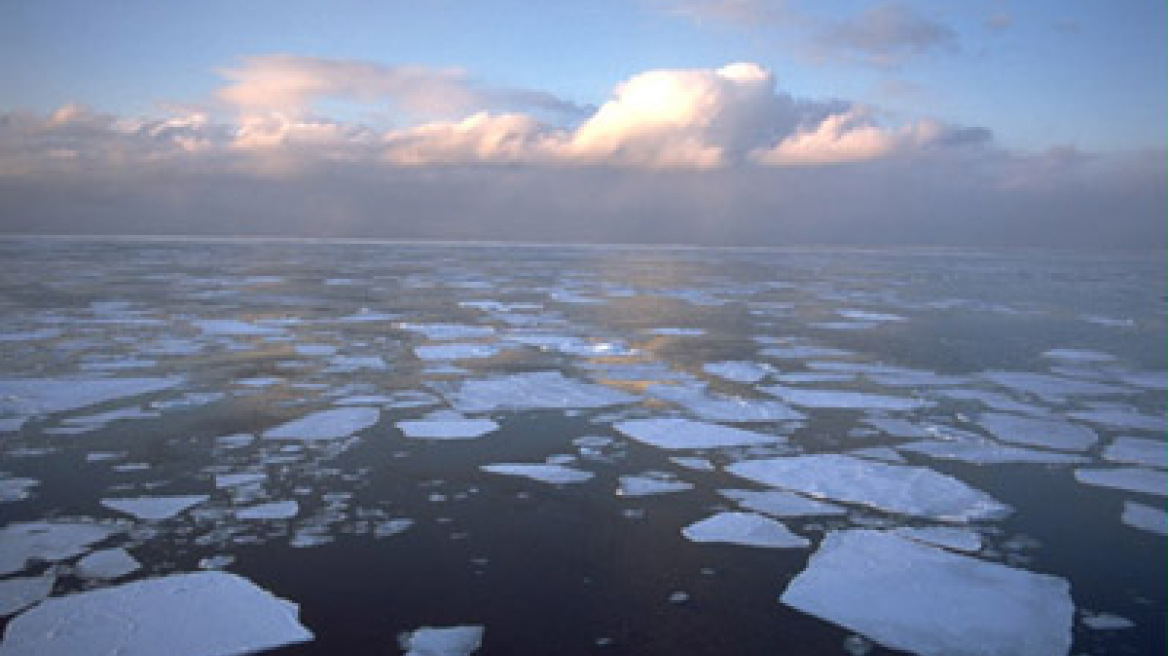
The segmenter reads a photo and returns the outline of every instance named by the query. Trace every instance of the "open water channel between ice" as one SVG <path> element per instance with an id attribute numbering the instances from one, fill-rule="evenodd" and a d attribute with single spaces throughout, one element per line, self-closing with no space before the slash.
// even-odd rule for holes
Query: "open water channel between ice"
<path id="1" fill-rule="evenodd" d="M 1162 654 L 1165 646 L 1165 295 L 1162 259 L 1038 252 L 634 249 L 308 242 L 8 239 L 0 251 L 0 654 L 282 654 L 549 655 L 885 654 L 970 655 Z"/>

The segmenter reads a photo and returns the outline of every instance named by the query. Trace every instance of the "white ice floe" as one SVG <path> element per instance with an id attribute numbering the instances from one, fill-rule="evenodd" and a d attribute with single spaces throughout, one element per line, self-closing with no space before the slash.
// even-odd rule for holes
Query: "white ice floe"
<path id="1" fill-rule="evenodd" d="M 142 565 L 129 552 L 122 548 L 112 548 L 92 552 L 79 560 L 76 564 L 76 571 L 79 576 L 89 579 L 116 579 L 138 570 Z"/>
<path id="2" fill-rule="evenodd" d="M 1001 517 L 1008 512 L 1008 508 L 988 495 L 967 485 L 956 479 L 927 468 L 869 461 L 836 454 L 820 454 L 744 461 L 727 466 L 726 471 L 746 479 L 819 498 L 864 505 L 895 513 L 954 521 L 967 521 Z"/>
<path id="3" fill-rule="evenodd" d="M 433 323 L 426 324 L 401 322 L 395 325 L 400 329 L 421 334 L 431 341 L 449 341 L 463 339 L 476 339 L 488 337 L 494 335 L 495 331 L 491 326 Z"/>
<path id="4" fill-rule="evenodd" d="M 1090 613 L 1084 612 L 1081 620 L 1084 625 L 1093 630 L 1099 631 L 1124 630 L 1135 627 L 1135 623 L 1128 619 L 1121 616 L 1110 613 Z"/>
<path id="5" fill-rule="evenodd" d="M 0 576 L 20 572 L 31 559 L 55 562 L 71 558 L 87 551 L 89 546 L 102 541 L 124 530 L 124 526 L 105 524 L 74 522 L 29 522 L 10 524 L 0 529 Z"/>
<path id="6" fill-rule="evenodd" d="M 485 630 L 483 626 L 468 625 L 466 626 L 440 627 L 423 627 L 411 632 L 404 633 L 399 637 L 400 646 L 408 652 L 404 656 L 468 656 L 480 648 Z"/>
<path id="7" fill-rule="evenodd" d="M 678 418 L 655 418 L 631 420 L 616 423 L 613 427 L 619 432 L 641 442 L 660 448 L 672 450 L 689 449 L 700 449 L 773 444 L 787 441 L 782 436 L 766 434 L 713 424 Z"/>
<path id="8" fill-rule="evenodd" d="M 299 503 L 294 500 L 284 500 L 264 503 L 237 509 L 233 512 L 237 519 L 253 521 L 258 520 L 281 520 L 294 518 L 299 512 Z"/>
<path id="9" fill-rule="evenodd" d="M 1122 522 L 1128 526 L 1161 535 L 1168 535 L 1168 515 L 1162 507 L 1153 507 L 1130 501 L 1125 501 L 1123 512 L 1121 516 Z"/>
<path id="10" fill-rule="evenodd" d="M 480 466 L 483 471 L 496 474 L 523 477 L 542 482 L 554 484 L 565 484 L 580 483 L 590 480 L 594 475 L 593 473 L 561 465 L 547 464 L 517 463 L 500 463 Z"/>
<path id="11" fill-rule="evenodd" d="M 1076 480 L 1089 485 L 1105 487 L 1151 495 L 1168 496 L 1168 475 L 1165 471 L 1134 467 L 1119 467 L 1115 468 L 1077 468 L 1074 473 Z"/>
<path id="12" fill-rule="evenodd" d="M 336 354 L 338 350 L 336 346 L 325 344 L 299 344 L 295 346 L 296 355 L 307 356 L 330 356 Z"/>
<path id="13" fill-rule="evenodd" d="M 1021 570 L 932 547 L 886 532 L 867 530 L 830 532 L 804 569 L 780 597 L 784 604 L 861 634 L 885 646 L 925 656 L 1064 656 L 1069 652 L 1074 609 L 1067 580 Z"/>
<path id="14" fill-rule="evenodd" d="M 186 510 L 207 500 L 209 495 L 172 495 L 170 496 L 148 496 L 128 498 L 104 498 L 100 501 L 103 506 L 134 517 L 138 519 L 154 521 L 173 518 Z"/>
<path id="15" fill-rule="evenodd" d="M 507 340 L 547 351 L 556 351 L 566 355 L 585 357 L 610 356 L 624 356 L 631 355 L 636 352 L 620 340 L 587 339 L 574 336 L 539 333 L 519 333 L 507 335 Z"/>
<path id="16" fill-rule="evenodd" d="M 796 388 L 779 385 L 759 387 L 761 391 L 778 397 L 791 404 L 804 407 L 815 408 L 869 409 L 898 411 L 903 410 L 913 410 L 933 406 L 932 402 L 923 399 L 858 392 L 833 390 Z"/>
<path id="17" fill-rule="evenodd" d="M 768 347 L 759 351 L 759 355 L 775 359 L 794 360 L 803 360 L 817 358 L 847 357 L 854 354 L 849 351 L 832 348 L 803 345 Z"/>
<path id="18" fill-rule="evenodd" d="M 700 336 L 705 334 L 704 329 L 675 327 L 661 327 L 646 331 L 648 334 L 664 336 Z"/>
<path id="19" fill-rule="evenodd" d="M 843 507 L 830 503 L 809 498 L 795 493 L 777 489 L 760 491 L 739 489 L 720 489 L 719 494 L 734 501 L 740 506 L 745 509 L 777 517 L 839 516 L 846 515 L 848 511 Z"/>
<path id="20" fill-rule="evenodd" d="M 652 385 L 646 390 L 650 395 L 680 405 L 693 415 L 705 420 L 740 423 L 766 423 L 799 420 L 804 418 L 803 414 L 782 403 L 771 400 L 754 399 L 710 393 L 700 385 Z"/>
<path id="21" fill-rule="evenodd" d="M 0 580 L 0 618 L 9 616 L 40 601 L 49 596 L 56 581 L 56 575 L 52 570 L 39 576 Z M 0 653 L 3 653 L 3 646 L 0 644 Z"/>
<path id="22" fill-rule="evenodd" d="M 452 418 L 430 418 L 418 420 L 399 421 L 395 424 L 403 433 L 407 437 L 415 439 L 440 440 L 452 440 L 475 439 L 498 429 L 500 424 L 488 419 L 469 419 L 462 416 Z"/>
<path id="23" fill-rule="evenodd" d="M 35 479 L 24 477 L 13 477 L 0 472 L 0 503 L 14 502 L 26 499 L 31 495 L 31 489 L 39 485 L 39 481 Z"/>
<path id="24" fill-rule="evenodd" d="M 848 455 L 893 463 L 901 463 L 905 462 L 904 458 L 895 450 L 889 447 L 879 446 L 854 449 L 844 453 Z"/>
<path id="25" fill-rule="evenodd" d="M 256 485 L 262 483 L 266 480 L 267 476 L 264 472 L 242 472 L 238 473 L 220 474 L 215 475 L 215 487 L 218 489 Z"/>
<path id="26" fill-rule="evenodd" d="M 1113 462 L 1124 464 L 1132 464 L 1163 469 L 1168 467 L 1168 444 L 1162 439 L 1150 439 L 1122 436 L 1116 438 L 1102 453 L 1103 459 Z"/>
<path id="27" fill-rule="evenodd" d="M 984 429 L 999 440 L 1010 443 L 1044 447 L 1052 449 L 1070 451 L 1084 451 L 1099 441 L 1097 434 L 1092 430 L 1084 426 L 1053 418 L 1039 418 L 1001 413 L 986 413 L 980 416 L 977 423 Z"/>
<path id="28" fill-rule="evenodd" d="M 363 370 L 380 371 L 386 371 L 388 367 L 387 363 L 379 356 L 358 356 L 336 355 L 329 358 L 326 373 L 355 373 Z"/>
<path id="29" fill-rule="evenodd" d="M 449 398 L 452 405 L 461 412 L 486 412 L 503 409 L 509 410 L 595 408 L 637 402 L 637 397 L 604 386 L 582 382 L 567 378 L 557 371 L 542 371 L 465 381 Z"/>
<path id="30" fill-rule="evenodd" d="M 1075 363 L 1084 363 L 1088 364 L 1112 362 L 1116 360 L 1115 356 L 1098 351 L 1081 349 L 1053 349 L 1045 351 L 1041 354 L 1043 357 L 1060 361 Z"/>
<path id="31" fill-rule="evenodd" d="M 250 444 L 255 441 L 255 436 L 247 433 L 239 433 L 216 437 L 215 442 L 217 447 L 226 448 L 241 448 Z"/>
<path id="32" fill-rule="evenodd" d="M 422 360 L 439 360 L 479 359 L 492 357 L 500 351 L 500 347 L 494 344 L 472 343 L 450 343 L 446 344 L 424 345 L 413 348 L 415 355 Z"/>
<path id="33" fill-rule="evenodd" d="M 721 512 L 682 528 L 682 535 L 690 541 L 702 543 L 724 543 L 767 548 L 801 548 L 810 545 L 808 540 L 791 532 L 785 525 L 778 521 L 755 513 L 733 512 Z"/>
<path id="34" fill-rule="evenodd" d="M 1063 402 L 1068 396 L 1093 396 L 1127 394 L 1135 391 L 1129 388 L 1077 379 L 1030 372 L 991 371 L 982 373 L 982 377 L 1003 387 L 1019 392 L 1032 394 L 1050 402 Z"/>
<path id="35" fill-rule="evenodd" d="M 314 440 L 329 440 L 351 436 L 376 424 L 380 417 L 380 409 L 373 407 L 353 406 L 320 411 L 308 415 L 299 419 L 288 422 L 264 432 L 263 437 L 267 439 Z"/>
<path id="36" fill-rule="evenodd" d="M 853 309 L 843 309 L 837 310 L 837 314 L 846 318 L 855 320 L 879 322 L 904 321 L 905 317 L 888 313 L 876 312 Z"/>
<path id="37" fill-rule="evenodd" d="M 0 656 L 49 656 L 78 654 L 132 656 L 226 656 L 252 653 L 313 639 L 312 633 L 298 622 L 298 605 L 279 598 L 237 575 L 217 571 L 206 571 L 155 578 L 49 599 L 15 618 L 8 626 L 0 650 Z"/>
<path id="38" fill-rule="evenodd" d="M 691 483 L 649 473 L 638 475 L 628 475 L 620 477 L 616 495 L 626 497 L 639 497 L 683 492 L 694 488 Z"/>
<path id="39" fill-rule="evenodd" d="M 185 379 L 181 377 L 142 378 L 18 378 L 0 379 L 0 417 L 8 416 L 24 418 L 77 409 L 105 402 L 157 392 L 175 387 L 183 383 Z"/>
<path id="40" fill-rule="evenodd" d="M 697 471 L 714 471 L 715 466 L 709 459 L 700 457 L 676 456 L 672 456 L 668 459 L 679 466 Z"/>
<path id="41" fill-rule="evenodd" d="M 923 440 L 894 446 L 898 450 L 919 454 L 938 459 L 960 461 L 978 465 L 1016 463 L 1062 465 L 1087 463 L 1089 459 L 1079 455 L 1046 451 L 1003 445 L 989 440 L 967 441 Z"/>
<path id="42" fill-rule="evenodd" d="M 1164 371 L 1139 371 L 1120 374 L 1119 379 L 1125 383 L 1137 387 L 1154 390 L 1168 390 L 1168 372 Z"/>
<path id="43" fill-rule="evenodd" d="M 1045 416 L 1049 414 L 1044 406 L 1022 403 L 1005 394 L 975 389 L 945 389 L 937 390 L 938 394 L 961 401 L 971 401 L 979 403 L 993 410 L 1026 414 L 1040 416 Z"/>
<path id="44" fill-rule="evenodd" d="M 703 370 L 707 373 L 730 381 L 744 383 L 756 383 L 775 371 L 773 367 L 767 364 L 748 361 L 724 361 L 720 362 L 708 363 L 703 366 Z"/>
<path id="45" fill-rule="evenodd" d="M 903 527 L 892 530 L 896 535 L 927 544 L 961 552 L 972 553 L 979 551 L 982 547 L 983 542 L 980 534 L 969 529 L 953 527 Z"/>
<path id="46" fill-rule="evenodd" d="M 1163 434 L 1168 426 L 1164 417 L 1140 413 L 1130 408 L 1098 408 L 1091 410 L 1076 411 L 1068 413 L 1069 417 L 1108 428 L 1124 430 L 1133 430 L 1154 432 Z"/>

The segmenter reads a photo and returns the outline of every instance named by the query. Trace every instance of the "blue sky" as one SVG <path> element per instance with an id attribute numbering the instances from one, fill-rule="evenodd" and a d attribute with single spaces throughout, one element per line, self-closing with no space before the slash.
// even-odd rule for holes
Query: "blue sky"
<path id="1" fill-rule="evenodd" d="M 132 232 L 730 243 L 892 243 L 1164 247 L 1166 4 L 1158 0 L 837 0 L 603 0 L 540 2 L 513 0 L 205 0 L 201 2 L 46 0 L 0 3 L 0 232 Z"/>
<path id="2" fill-rule="evenodd" d="M 1165 3 L 1154 0 L 1083 0 L 1015 2 L 930 2 L 905 5 L 953 35 L 896 65 L 886 68 L 830 54 L 823 59 L 805 51 L 819 26 L 856 18 L 875 3 L 745 2 L 727 4 L 760 6 L 758 18 L 736 19 L 717 15 L 716 3 L 686 3 L 663 0 L 601 0 L 533 3 L 516 0 L 337 1 L 239 0 L 200 2 L 97 2 L 78 0 L 0 4 L 0 96 L 5 107 L 46 111 L 70 101 L 117 113 L 151 112 L 169 101 L 199 101 L 223 81 L 215 72 L 245 55 L 284 53 L 382 62 L 461 67 L 489 83 L 542 89 L 577 102 L 600 104 L 615 84 L 639 71 L 662 68 L 715 67 L 735 61 L 755 61 L 774 71 L 781 88 L 797 96 L 846 98 L 901 112 L 991 128 L 1003 143 L 1026 149 L 1070 144 L 1087 150 L 1137 148 L 1163 144 L 1165 137 Z"/>

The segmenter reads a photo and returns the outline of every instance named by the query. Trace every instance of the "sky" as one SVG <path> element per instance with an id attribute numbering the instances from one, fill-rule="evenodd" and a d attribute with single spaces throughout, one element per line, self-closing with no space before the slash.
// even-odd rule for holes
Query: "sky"
<path id="1" fill-rule="evenodd" d="M 890 0 L 602 0 L 547 2 L 508 0 L 206 0 L 199 2 L 48 0 L 0 3 L 0 233 L 206 234 L 759 245 L 818 243 L 1164 249 L 1166 4 L 1157 0 Z"/>

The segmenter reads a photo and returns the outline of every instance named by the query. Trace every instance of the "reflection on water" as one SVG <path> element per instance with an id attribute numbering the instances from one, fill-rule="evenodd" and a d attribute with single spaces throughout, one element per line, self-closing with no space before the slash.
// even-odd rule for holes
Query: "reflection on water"
<path id="1" fill-rule="evenodd" d="M 316 636 L 286 653 L 396 653 L 399 633 L 425 626 L 485 626 L 481 654 L 615 654 L 838 653 L 867 644 L 842 624 L 886 644 L 906 644 L 838 617 L 815 618 L 778 599 L 827 539 L 851 545 L 863 529 L 895 531 L 894 546 L 946 536 L 948 547 L 925 546 L 966 568 L 995 563 L 1066 580 L 1075 609 L 1072 653 L 1131 654 L 1163 652 L 1164 290 L 1160 260 L 1037 253 L 787 250 L 756 251 L 417 245 L 350 243 L 11 240 L 0 243 L 0 453 L 0 507 L 5 525 L 44 519 L 103 529 L 74 553 L 14 564 L 9 578 L 55 573 L 52 595 L 220 566 L 300 605 L 300 619 Z M 686 539 L 681 530 L 722 512 L 757 511 L 751 541 L 781 535 L 782 549 Z M 124 548 L 142 567 L 119 578 L 87 576 L 76 560 L 100 548 Z M 700 525 L 734 542 L 735 518 Z M 961 505 L 987 499 L 1011 508 L 1005 516 Z M 785 466 L 743 477 L 770 458 Z M 919 487 L 898 487 L 911 473 Z"/>

